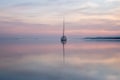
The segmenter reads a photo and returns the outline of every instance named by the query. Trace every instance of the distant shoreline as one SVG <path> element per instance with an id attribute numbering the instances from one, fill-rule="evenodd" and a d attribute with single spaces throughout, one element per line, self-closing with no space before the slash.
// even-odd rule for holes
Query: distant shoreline
<path id="1" fill-rule="evenodd" d="M 108 40 L 113 40 L 111 39 L 116 40 L 120 40 L 120 37 L 87 37 L 83 39 L 99 39 L 103 40 L 107 39 Z"/>

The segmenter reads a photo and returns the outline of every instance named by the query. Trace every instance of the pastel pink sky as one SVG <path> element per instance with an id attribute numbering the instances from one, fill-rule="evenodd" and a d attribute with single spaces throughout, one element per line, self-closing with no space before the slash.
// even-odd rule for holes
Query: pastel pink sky
<path id="1" fill-rule="evenodd" d="M 66 28 L 66 33 L 67 35 L 80 36 L 119 36 L 120 34 L 120 0 L 26 0 L 22 1 L 16 0 L 3 0 L 1 1 L 0 2 L 0 35 L 30 35 L 34 34 L 41 35 L 60 35 L 62 32 L 62 24 L 63 16 L 65 16 Z"/>

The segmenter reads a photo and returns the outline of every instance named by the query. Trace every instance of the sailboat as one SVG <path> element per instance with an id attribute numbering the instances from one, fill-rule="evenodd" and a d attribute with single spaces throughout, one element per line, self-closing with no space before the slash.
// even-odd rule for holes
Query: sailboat
<path id="1" fill-rule="evenodd" d="M 63 17 L 63 35 L 61 38 L 61 43 L 65 44 L 67 41 L 67 37 L 65 35 L 65 22 L 64 21 L 65 21 Z"/>
<path id="2" fill-rule="evenodd" d="M 67 41 L 67 37 L 65 35 L 65 21 L 63 17 L 63 34 L 61 38 L 61 42 L 63 46 L 63 63 L 65 63 L 65 45 Z"/>

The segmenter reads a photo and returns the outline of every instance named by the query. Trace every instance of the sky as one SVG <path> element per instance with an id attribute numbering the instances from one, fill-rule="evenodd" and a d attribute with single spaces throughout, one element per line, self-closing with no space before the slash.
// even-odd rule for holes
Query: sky
<path id="1" fill-rule="evenodd" d="M 47 36 L 52 35 L 54 36 L 61 35 L 62 31 L 62 25 L 63 17 L 65 17 L 66 32 L 65 30 L 66 35 L 71 36 L 83 37 L 90 36 L 120 36 L 120 0 L 1 0 L 0 3 L 0 36 L 7 36 L 24 35 L 28 36 L 33 35 L 38 35 Z"/>

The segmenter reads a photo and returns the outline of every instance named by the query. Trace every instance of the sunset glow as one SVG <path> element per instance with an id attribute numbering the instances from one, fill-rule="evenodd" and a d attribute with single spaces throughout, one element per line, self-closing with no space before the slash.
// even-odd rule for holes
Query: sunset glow
<path id="1" fill-rule="evenodd" d="M 67 34 L 72 35 L 73 35 L 84 36 L 98 35 L 98 36 L 102 35 L 111 36 L 118 36 L 120 33 L 120 1 L 118 0 L 90 0 L 92 1 L 86 0 L 43 0 L 45 1 L 39 0 L 23 0 L 25 1 L 14 0 L 8 1 L 10 0 L 3 0 L 5 1 L 0 1 L 0 35 L 12 34 L 13 35 L 21 35 L 19 34 L 26 35 L 36 34 L 38 35 L 45 34 L 43 35 L 51 34 L 49 35 L 57 34 L 55 35 L 61 34 L 62 24 L 62 19 L 64 15 L 66 19 Z M 43 24 L 45 25 L 40 25 Z"/>

